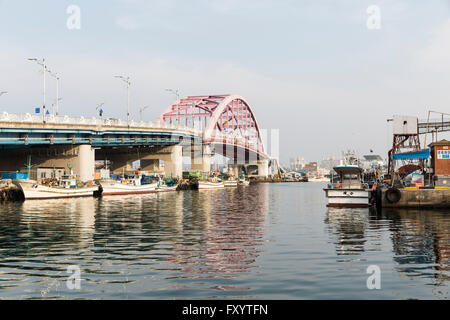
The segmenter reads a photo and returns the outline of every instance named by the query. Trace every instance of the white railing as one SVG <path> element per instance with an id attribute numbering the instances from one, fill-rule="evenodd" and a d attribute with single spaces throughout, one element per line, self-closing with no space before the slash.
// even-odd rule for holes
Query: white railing
<path id="1" fill-rule="evenodd" d="M 56 124 L 79 125 L 86 125 L 106 127 L 127 127 L 138 129 L 138 128 L 147 129 L 166 129 L 186 131 L 198 136 L 202 135 L 202 131 L 189 127 L 171 124 L 156 122 L 158 123 L 150 122 L 129 120 L 129 124 L 126 120 L 115 119 L 109 118 L 109 119 L 77 117 L 47 115 L 45 115 L 45 124 Z M 17 114 L 2 112 L 0 115 L 0 122 L 29 123 L 43 123 L 44 119 L 43 115 L 29 114 L 31 113 L 21 114 Z"/>

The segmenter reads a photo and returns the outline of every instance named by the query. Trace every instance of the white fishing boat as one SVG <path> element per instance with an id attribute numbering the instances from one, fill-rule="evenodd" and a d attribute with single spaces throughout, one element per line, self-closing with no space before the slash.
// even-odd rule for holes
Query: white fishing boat
<path id="1" fill-rule="evenodd" d="M 237 187 L 238 183 L 238 180 L 230 179 L 223 181 L 225 187 Z"/>
<path id="2" fill-rule="evenodd" d="M 308 182 L 330 182 L 330 179 L 325 177 L 321 177 L 322 176 L 318 177 L 313 177 L 308 179 Z"/>
<path id="3" fill-rule="evenodd" d="M 244 186 L 248 186 L 250 183 L 250 181 L 245 179 L 239 179 L 238 184 L 239 185 Z"/>
<path id="4" fill-rule="evenodd" d="M 208 180 L 206 181 L 199 181 L 198 184 L 198 189 L 217 189 L 224 188 L 225 186 L 223 181 L 213 180 Z"/>
<path id="5" fill-rule="evenodd" d="M 373 195 L 373 191 L 366 186 L 363 182 L 363 176 L 362 178 L 363 169 L 358 164 L 356 157 L 351 156 L 346 158 L 344 164 L 333 168 L 339 177 L 339 181 L 335 183 L 330 183 L 326 189 L 324 189 L 328 202 L 328 207 L 368 207 L 372 205 Z"/>
<path id="6" fill-rule="evenodd" d="M 120 181 L 110 179 L 100 180 L 99 184 L 100 182 L 102 192 L 102 196 L 113 195 L 143 194 L 157 192 L 158 183 L 156 182 L 148 184 L 142 184 L 142 175 L 136 175 L 124 180 Z"/>
<path id="7" fill-rule="evenodd" d="M 83 197 L 93 196 L 95 191 L 98 191 L 98 186 L 86 186 L 80 187 L 77 185 L 76 176 L 72 174 L 68 175 L 64 175 L 59 182 L 48 186 L 40 184 L 35 180 L 23 179 L 16 179 L 12 182 L 21 189 L 26 200 L 37 199 L 51 199 L 60 198 Z"/>

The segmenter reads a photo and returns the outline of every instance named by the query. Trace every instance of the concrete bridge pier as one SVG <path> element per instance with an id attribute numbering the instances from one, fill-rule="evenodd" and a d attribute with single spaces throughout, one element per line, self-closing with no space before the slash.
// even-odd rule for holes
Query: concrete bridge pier
<path id="1" fill-rule="evenodd" d="M 129 149 L 116 150 L 105 153 L 105 158 L 112 162 L 110 169 L 112 173 L 117 174 L 127 173 L 133 171 L 132 163 L 137 160 L 141 160 L 141 169 L 145 171 L 159 173 L 162 171 L 159 165 L 159 160 L 164 160 L 164 172 L 166 176 L 169 176 L 182 178 L 182 146 L 178 145 L 164 147 L 158 150 L 146 151 L 140 150 L 139 153 L 137 151 L 127 148 Z"/>
<path id="2" fill-rule="evenodd" d="M 191 147 L 191 170 L 200 172 L 205 173 L 209 173 L 211 169 L 211 157 L 212 153 L 211 150 L 211 146 L 206 144 L 205 145 L 201 144 L 202 145 L 195 145 Z"/>
<path id="3" fill-rule="evenodd" d="M 147 165 L 141 169 L 148 171 L 156 171 L 156 169 L 160 170 L 159 165 L 159 161 L 148 161 L 151 160 L 164 160 L 164 172 L 167 177 L 182 178 L 182 146 L 180 145 L 171 146 L 165 147 L 152 154 L 148 154 L 142 155 L 140 159 L 142 163 Z"/>
<path id="4" fill-rule="evenodd" d="M 267 178 L 269 175 L 269 161 L 266 159 L 262 160 L 258 160 L 257 162 L 258 170 L 258 176 L 260 177 Z"/>

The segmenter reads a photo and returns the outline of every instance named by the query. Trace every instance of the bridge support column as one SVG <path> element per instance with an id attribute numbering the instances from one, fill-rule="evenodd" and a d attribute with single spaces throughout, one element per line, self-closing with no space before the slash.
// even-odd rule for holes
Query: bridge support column
<path id="1" fill-rule="evenodd" d="M 182 176 L 182 146 L 180 145 L 171 146 L 165 147 L 157 151 L 153 154 L 141 155 L 141 163 L 148 163 L 149 160 L 164 160 L 164 172 L 167 177 L 171 176 L 181 178 Z M 156 162 L 152 161 L 149 165 L 142 169 L 148 171 L 155 171 L 156 167 L 160 172 L 159 163 L 156 166 Z"/>
<path id="2" fill-rule="evenodd" d="M 193 146 L 191 150 L 191 169 L 192 171 L 196 171 L 204 173 L 209 173 L 211 169 L 211 149 L 210 145 L 202 145 L 200 146 Z"/>
<path id="3" fill-rule="evenodd" d="M 259 160 L 257 161 L 258 171 L 258 176 L 261 177 L 267 178 L 269 174 L 269 161 L 265 159 L 263 160 Z"/>
<path id="4" fill-rule="evenodd" d="M 131 159 L 129 155 L 125 154 L 123 155 L 117 154 L 119 155 L 111 155 L 107 158 L 110 162 L 111 160 L 110 171 L 112 173 L 121 175 L 124 171 L 126 173 L 133 170 L 132 165 L 132 164 L 135 159 Z"/>
<path id="5" fill-rule="evenodd" d="M 174 145 L 176 146 L 168 147 L 170 153 L 166 156 L 161 159 L 164 160 L 164 170 L 167 177 L 181 178 L 182 176 L 182 146 L 178 145 Z"/>
<path id="6" fill-rule="evenodd" d="M 144 160 L 142 159 L 140 160 L 141 164 L 141 169 L 149 173 L 160 173 L 161 171 L 160 165 L 159 163 L 159 159 L 146 159 Z"/>
<path id="7" fill-rule="evenodd" d="M 241 171 L 242 173 L 242 169 L 243 165 L 235 164 L 230 165 L 229 167 L 231 170 L 231 172 L 235 178 L 239 178 L 240 176 Z"/>
<path id="8" fill-rule="evenodd" d="M 90 145 L 79 145 L 78 148 L 78 155 L 74 164 L 73 170 L 79 180 L 83 182 L 90 181 L 94 180 L 95 166 L 95 149 Z"/>

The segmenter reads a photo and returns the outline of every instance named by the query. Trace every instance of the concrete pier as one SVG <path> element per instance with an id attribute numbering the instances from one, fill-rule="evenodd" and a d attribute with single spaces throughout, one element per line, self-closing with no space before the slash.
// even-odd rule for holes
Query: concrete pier
<path id="1" fill-rule="evenodd" d="M 378 195 L 380 199 L 382 207 L 387 208 L 450 208 L 450 189 L 396 189 L 396 195 L 390 198 L 395 198 L 394 201 L 389 201 L 389 200 L 386 194 L 389 189 L 383 188 Z"/>
<path id="2" fill-rule="evenodd" d="M 209 173 L 210 172 L 211 164 L 211 157 L 212 153 L 211 150 L 211 146 L 207 144 L 199 144 L 201 145 L 197 145 L 191 146 L 190 150 L 191 154 L 191 170 L 194 171 L 205 173 Z"/>
<path id="3" fill-rule="evenodd" d="M 182 178 L 182 145 L 175 145 L 159 148 L 136 149 L 130 148 L 120 148 L 108 150 L 98 150 L 97 160 L 102 160 L 106 159 L 111 161 L 110 169 L 113 174 L 122 174 L 124 171 L 129 172 L 133 170 L 132 163 L 137 160 L 141 160 L 142 164 L 143 164 L 142 169 L 148 171 L 153 171 L 158 173 L 162 170 L 159 166 L 159 160 L 164 161 L 164 170 L 165 176 Z"/>

